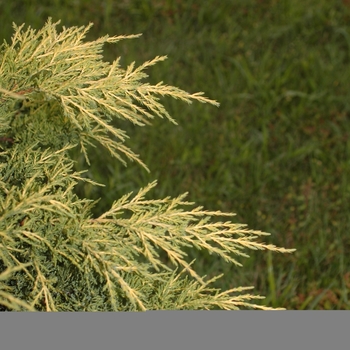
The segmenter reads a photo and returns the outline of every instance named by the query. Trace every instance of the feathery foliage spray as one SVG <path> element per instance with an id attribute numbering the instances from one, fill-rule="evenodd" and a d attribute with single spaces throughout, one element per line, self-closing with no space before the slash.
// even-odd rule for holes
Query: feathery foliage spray
<path id="1" fill-rule="evenodd" d="M 40 30 L 15 26 L 11 43 L 4 42 L 0 50 L 0 310 L 81 311 L 134 311 L 156 309 L 237 309 L 244 307 L 267 309 L 250 301 L 261 297 L 244 293 L 252 287 L 241 287 L 224 291 L 210 287 L 213 281 L 198 275 L 186 257 L 184 247 L 204 249 L 234 264 L 240 265 L 234 256 L 246 256 L 244 249 L 266 249 L 279 252 L 293 251 L 257 242 L 257 238 L 266 234 L 229 221 L 217 222 L 213 217 L 228 217 L 234 214 L 206 211 L 185 200 L 186 194 L 173 198 L 147 200 L 145 196 L 157 183 L 153 182 L 133 196 L 128 194 L 115 201 L 109 210 L 95 218 L 90 209 L 96 204 L 91 200 L 78 198 L 74 190 L 78 181 L 88 181 L 97 186 L 101 186 L 74 170 L 74 162 L 67 151 L 78 146 L 89 163 L 87 146 L 98 143 L 124 164 L 128 159 L 147 167 L 124 143 L 127 136 L 125 132 L 113 126 L 112 121 L 119 118 L 142 126 L 155 116 L 164 117 L 174 122 L 159 100 L 159 96 L 168 96 L 188 102 L 196 101 L 219 105 L 200 93 L 190 94 L 180 89 L 160 83 L 153 85 L 142 82 L 147 77 L 145 69 L 166 58 L 158 57 L 137 67 L 132 63 L 125 70 L 119 65 L 119 58 L 112 63 L 102 61 L 102 48 L 105 43 L 113 43 L 138 36 L 106 36 L 93 41 L 83 41 L 90 26 L 57 29 L 58 24 L 50 21 Z M 169 267 L 159 256 L 165 253 L 173 267 Z"/>

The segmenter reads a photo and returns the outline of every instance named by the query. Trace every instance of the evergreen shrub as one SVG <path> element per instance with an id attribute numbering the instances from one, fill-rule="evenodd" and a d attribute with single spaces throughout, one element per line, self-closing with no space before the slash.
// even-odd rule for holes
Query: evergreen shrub
<path id="1" fill-rule="evenodd" d="M 236 265 L 240 265 L 235 256 L 247 257 L 246 249 L 266 249 L 283 253 L 292 251 L 264 243 L 258 240 L 267 233 L 247 229 L 244 225 L 216 219 L 229 217 L 234 214 L 207 211 L 185 200 L 186 194 L 173 198 L 150 200 L 146 198 L 156 183 L 151 183 L 134 195 L 130 193 L 116 200 L 108 211 L 94 217 L 91 210 L 97 203 L 92 200 L 78 197 L 74 189 L 79 181 L 87 181 L 97 186 L 102 186 L 75 169 L 70 150 L 79 147 L 89 165 L 88 153 L 93 145 L 100 144 L 121 162 L 135 161 L 146 167 L 134 152 L 125 146 L 126 133 L 112 125 L 118 120 L 127 120 L 137 125 L 145 125 L 155 116 L 164 117 L 174 122 L 159 100 L 163 96 L 169 96 L 189 103 L 195 101 L 219 105 L 199 93 L 190 94 L 178 88 L 160 83 L 153 85 L 145 82 L 147 68 L 166 58 L 160 56 L 137 67 L 132 63 L 124 70 L 120 65 L 120 57 L 111 63 L 103 60 L 102 51 L 104 44 L 138 36 L 105 36 L 93 41 L 84 40 L 90 26 L 57 29 L 59 22 L 53 24 L 50 18 L 41 31 L 14 25 L 14 32 L 11 43 L 4 42 L 0 48 L 0 310 L 75 311 L 134 311 L 164 309 L 230 309 L 250 308 L 269 309 L 251 301 L 262 297 L 246 293 L 253 287 L 243 287 L 222 291 L 211 287 L 214 280 L 198 275 L 186 257 L 184 248 L 204 249 Z M 166 255 L 168 264 L 161 258 Z"/>

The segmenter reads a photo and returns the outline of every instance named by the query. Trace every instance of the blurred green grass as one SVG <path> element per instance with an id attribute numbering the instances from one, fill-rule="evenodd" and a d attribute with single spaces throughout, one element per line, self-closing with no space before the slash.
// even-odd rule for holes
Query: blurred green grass
<path id="1" fill-rule="evenodd" d="M 220 108 L 196 104 L 192 105 L 165 99 L 164 103 L 179 125 L 175 126 L 164 120 L 154 120 L 152 127 L 139 128 L 123 123 L 118 126 L 126 129 L 131 137 L 128 144 L 151 169 L 150 175 L 134 163 L 125 168 L 104 154 L 98 154 L 90 171 L 91 176 L 107 185 L 104 189 L 79 186 L 80 194 L 93 198 L 104 197 L 97 210 L 105 210 L 113 200 L 156 179 L 159 183 L 152 197 L 174 196 L 189 191 L 188 199 L 208 209 L 235 212 L 237 222 L 247 223 L 250 228 L 271 232 L 270 243 L 298 250 L 293 255 L 281 255 L 252 251 L 250 259 L 242 260 L 244 267 L 237 268 L 205 254 L 189 251 L 190 258 L 197 257 L 196 268 L 200 274 L 213 275 L 224 271 L 225 277 L 216 285 L 224 289 L 244 285 L 255 285 L 255 292 L 268 297 L 262 303 L 292 309 L 350 309 L 350 232 L 350 144 L 349 139 L 350 83 L 350 10 L 345 1 L 309 0 L 231 0 L 213 1 L 188 0 L 50 1 L 0 1 L 0 35 L 8 40 L 12 34 L 11 22 L 26 23 L 40 29 L 49 15 L 64 25 L 84 25 L 91 21 L 95 24 L 89 36 L 144 33 L 141 38 L 106 47 L 106 60 L 122 55 L 122 64 L 139 63 L 159 55 L 168 55 L 169 59 L 149 70 L 151 83 L 163 81 L 191 92 L 204 91 L 207 96 L 221 102 Z"/>

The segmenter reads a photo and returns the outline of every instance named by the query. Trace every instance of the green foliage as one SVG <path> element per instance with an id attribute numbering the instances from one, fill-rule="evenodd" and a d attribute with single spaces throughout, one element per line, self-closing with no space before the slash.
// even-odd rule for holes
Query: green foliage
<path id="1" fill-rule="evenodd" d="M 155 309 L 237 309 L 243 307 L 269 309 L 250 301 L 261 297 L 241 293 L 250 288 L 240 287 L 224 291 L 213 288 L 210 284 L 221 276 L 208 279 L 195 271 L 185 252 L 188 247 L 205 250 L 233 264 L 240 265 L 235 256 L 248 257 L 244 249 L 266 249 L 282 253 L 294 251 L 261 242 L 259 238 L 268 234 L 258 231 L 249 230 L 243 225 L 217 219 L 234 215 L 215 211 L 206 211 L 185 200 L 186 194 L 173 198 L 150 200 L 145 197 L 157 183 L 151 183 L 134 195 L 128 194 L 113 202 L 110 209 L 98 216 L 93 216 L 91 211 L 97 202 L 79 197 L 74 190 L 79 181 L 88 182 L 95 186 L 102 186 L 75 170 L 69 151 L 78 145 L 88 162 L 88 146 L 99 144 L 108 150 L 112 156 L 124 163 L 126 159 L 135 161 L 146 167 L 137 156 L 125 145 L 126 133 L 112 125 L 112 120 L 126 120 L 142 127 L 154 116 L 164 117 L 174 122 L 158 98 L 168 96 L 187 102 L 196 101 L 218 105 L 200 93 L 190 94 L 177 88 L 160 83 L 153 85 L 143 82 L 146 77 L 145 69 L 164 59 L 160 56 L 137 67 L 132 63 L 125 70 L 119 65 L 120 57 L 112 63 L 102 61 L 102 48 L 105 43 L 113 43 L 138 36 L 106 36 L 94 41 L 83 41 L 90 26 L 65 28 L 57 33 L 57 24 L 49 21 L 40 31 L 15 26 L 11 44 L 3 43 L 0 53 L 0 125 L 1 143 L 0 166 L 0 304 L 7 310 L 88 311 L 133 311 Z M 165 255 L 171 264 L 165 262 Z"/>

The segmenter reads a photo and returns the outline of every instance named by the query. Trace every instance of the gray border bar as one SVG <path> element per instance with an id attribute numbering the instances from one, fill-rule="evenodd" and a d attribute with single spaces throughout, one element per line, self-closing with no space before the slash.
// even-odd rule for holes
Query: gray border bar
<path id="1" fill-rule="evenodd" d="M 167 349 L 213 350 L 220 349 L 267 349 L 271 350 L 306 349 L 349 349 L 350 345 L 348 341 L 350 322 L 350 313 L 345 311 L 150 311 L 137 313 L 26 313 L 10 312 L 0 313 L 0 349 L 9 350 L 29 350 L 80 349 L 107 350 Z"/>

